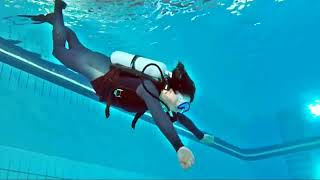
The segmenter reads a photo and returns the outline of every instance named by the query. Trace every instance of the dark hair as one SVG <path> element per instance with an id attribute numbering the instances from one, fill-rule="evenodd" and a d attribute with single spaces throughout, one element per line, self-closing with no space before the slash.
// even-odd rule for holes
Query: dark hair
<path id="1" fill-rule="evenodd" d="M 189 76 L 185 69 L 183 64 L 180 62 L 179 61 L 176 67 L 172 72 L 172 78 L 169 79 L 169 84 L 171 88 L 175 91 L 178 91 L 183 94 L 190 96 L 192 102 L 194 98 L 196 87 L 195 89 L 195 85 L 191 78 Z"/>

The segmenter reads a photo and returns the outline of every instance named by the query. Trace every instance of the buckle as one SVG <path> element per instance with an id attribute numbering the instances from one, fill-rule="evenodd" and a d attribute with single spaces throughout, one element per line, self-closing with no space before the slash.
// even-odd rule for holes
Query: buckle
<path id="1" fill-rule="evenodd" d="M 119 98 L 120 96 L 121 98 L 121 92 L 124 90 L 122 89 L 115 89 L 113 92 L 114 96 Z"/>

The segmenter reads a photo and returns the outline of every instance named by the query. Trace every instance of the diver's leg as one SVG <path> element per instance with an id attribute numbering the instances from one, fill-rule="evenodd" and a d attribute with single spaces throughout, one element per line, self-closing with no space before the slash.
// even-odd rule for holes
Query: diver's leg
<path id="1" fill-rule="evenodd" d="M 57 12 L 59 14 L 57 18 L 53 23 L 54 27 L 57 26 L 63 26 L 63 38 L 65 38 L 65 35 L 69 46 L 69 51 L 73 52 L 72 57 L 77 52 L 83 55 L 79 58 L 75 59 L 76 61 L 80 61 L 82 62 L 74 63 L 75 65 L 82 64 L 86 66 L 90 66 L 91 67 L 86 67 L 86 71 L 89 69 L 94 69 L 90 77 L 91 79 L 95 77 L 98 77 L 106 73 L 110 70 L 111 61 L 109 57 L 101 53 L 90 50 L 82 45 L 82 44 L 79 40 L 75 32 L 69 28 L 64 26 L 63 21 L 62 10 Z M 59 45 L 63 45 L 64 48 L 65 46 L 65 41 L 64 39 L 64 44 L 60 43 L 57 44 Z M 73 65 L 73 63 L 70 65 L 69 66 Z M 97 72 L 101 72 L 102 73 L 97 73 Z M 89 74 L 91 73 L 90 71 Z"/>
<path id="2" fill-rule="evenodd" d="M 69 48 L 70 49 L 76 48 L 78 49 L 83 48 L 87 49 L 84 46 L 79 40 L 75 32 L 71 29 L 67 27 L 65 27 L 67 32 L 67 40 Z"/>
<path id="3" fill-rule="evenodd" d="M 47 22 L 54 26 L 52 31 L 53 37 L 53 55 L 65 65 L 77 72 L 83 74 L 90 79 L 99 76 L 108 72 L 110 68 L 111 62 L 110 58 L 103 54 L 98 52 L 92 51 L 85 47 L 83 45 L 79 40 L 75 32 L 70 29 L 64 25 L 62 10 L 67 6 L 62 0 L 55 0 L 55 4 L 54 13 L 35 15 L 20 15 L 18 16 L 30 18 L 37 24 Z M 66 48 L 66 42 L 68 42 L 69 49 Z M 100 71 L 102 73 L 96 73 Z"/>
<path id="4" fill-rule="evenodd" d="M 63 15 L 62 12 L 62 8 L 58 6 L 55 5 L 55 9 L 54 14 L 50 15 L 51 14 L 47 15 L 46 16 L 49 22 L 51 22 L 53 26 L 54 39 L 54 43 L 58 43 L 57 44 L 57 46 L 65 46 L 65 42 L 67 41 L 68 43 L 69 49 L 76 48 L 84 48 L 84 46 L 82 45 L 74 31 L 64 25 Z M 55 0 L 58 1 L 62 1 L 60 0 Z M 56 47 L 55 44 L 54 45 L 54 47 Z M 49 17 L 52 16 L 54 17 Z"/>
<path id="5" fill-rule="evenodd" d="M 63 64 L 68 68 L 72 70 L 81 74 L 91 81 L 105 74 L 105 72 L 102 72 L 95 68 L 89 65 L 84 53 L 75 49 L 67 49 L 63 47 L 56 47 L 53 52 L 53 55 Z"/>
<path id="6" fill-rule="evenodd" d="M 55 0 L 54 14 L 54 18 L 52 19 L 53 31 L 53 46 L 54 50 L 56 47 L 65 47 L 65 44 L 67 40 L 67 32 L 64 25 L 64 21 L 62 12 L 63 8 L 62 3 L 64 2 L 61 0 Z"/>
<path id="7" fill-rule="evenodd" d="M 72 56 L 75 56 L 76 51 L 77 52 L 83 55 L 82 56 L 82 57 L 76 59 L 76 61 L 83 61 L 82 63 L 87 65 L 93 68 L 97 71 L 101 72 L 104 74 L 109 71 L 110 67 L 111 61 L 109 57 L 101 53 L 92 51 L 85 47 L 79 40 L 75 32 L 66 26 L 65 29 L 67 33 L 67 40 L 69 48 L 68 52 L 72 52 Z M 81 62 L 77 63 L 78 64 Z"/>
<path id="8" fill-rule="evenodd" d="M 67 27 L 62 23 L 59 23 L 62 21 L 63 23 L 63 18 L 61 21 L 61 17 L 57 17 L 60 18 L 55 27 L 56 28 L 55 30 L 59 32 L 62 30 L 63 33 L 66 33 L 65 37 L 66 36 L 68 44 L 70 49 L 73 48 L 82 48 L 84 47 L 82 43 L 79 40 L 77 36 L 74 31 Z M 52 25 L 56 24 L 55 23 L 55 13 L 51 13 L 47 14 L 31 15 L 18 15 L 21 17 L 25 17 L 29 18 L 34 21 L 35 24 L 38 24 L 46 22 Z M 60 13 L 57 15 L 60 16 Z M 59 39 L 56 40 L 59 41 Z M 65 41 L 64 38 L 63 41 Z"/>
<path id="9" fill-rule="evenodd" d="M 72 52 L 72 56 L 76 56 L 73 54 L 77 52 L 83 55 L 81 57 L 76 59 L 76 61 L 82 61 L 82 63 L 87 65 L 91 68 L 93 68 L 97 71 L 102 72 L 103 74 L 107 73 L 110 69 L 111 61 L 109 57 L 101 53 L 90 50 L 83 45 L 79 40 L 75 32 L 69 28 L 65 27 L 67 34 L 67 40 L 69 47 L 69 52 Z M 99 77 L 102 74 L 98 73 Z"/>
<path id="10" fill-rule="evenodd" d="M 93 59 L 88 59 L 87 54 L 91 52 L 85 48 L 75 48 L 67 49 L 65 46 L 66 42 L 68 39 L 68 29 L 64 26 L 62 10 L 63 8 L 61 4 L 63 1 L 59 0 L 55 0 L 55 17 L 53 21 L 53 52 L 52 54 L 63 64 L 69 68 L 83 75 L 91 81 L 103 75 L 106 72 L 103 72 L 89 64 L 90 61 L 98 61 Z M 80 46 L 76 41 L 78 41 L 76 37 L 71 35 L 69 38 L 71 47 Z"/>

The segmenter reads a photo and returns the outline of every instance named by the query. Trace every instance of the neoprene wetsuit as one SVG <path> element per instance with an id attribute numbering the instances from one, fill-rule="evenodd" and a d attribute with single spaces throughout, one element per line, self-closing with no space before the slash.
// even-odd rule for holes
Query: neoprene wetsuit
<path id="1" fill-rule="evenodd" d="M 82 66 L 85 60 L 94 61 L 93 65 L 95 65 L 99 70 L 107 73 L 111 64 L 110 58 L 100 53 L 90 50 L 82 45 L 75 34 L 71 29 L 64 26 L 62 10 L 66 5 L 63 1 L 55 0 L 55 20 L 49 21 L 45 15 L 33 17 L 41 21 L 51 23 L 53 26 L 53 53 L 60 61 L 65 63 L 66 66 L 84 75 L 90 79 L 90 75 L 86 75 L 87 70 Z M 140 79 L 134 78 L 121 78 L 120 81 L 125 81 L 128 86 L 134 86 L 136 90 L 137 95 L 141 97 L 145 103 L 153 118 L 156 124 L 173 146 L 176 151 L 183 145 L 167 113 L 163 110 L 159 100 L 154 98 L 144 89 Z M 177 120 L 194 134 L 198 139 L 202 139 L 204 135 L 194 124 L 189 118 L 182 114 L 177 113 Z M 151 93 L 159 97 L 159 93 L 154 84 L 150 80 L 145 80 L 145 85 Z M 69 45 L 69 50 L 65 47 L 67 40 Z M 98 79 L 100 78 L 94 78 L 91 83 Z M 96 92 L 100 88 L 95 88 Z M 97 84 L 103 85 L 101 82 Z"/>

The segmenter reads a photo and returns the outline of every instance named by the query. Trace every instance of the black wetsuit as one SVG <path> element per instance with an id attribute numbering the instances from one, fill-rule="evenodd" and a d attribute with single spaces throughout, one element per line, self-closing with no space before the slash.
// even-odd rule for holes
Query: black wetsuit
<path id="1" fill-rule="evenodd" d="M 74 32 L 70 29 L 64 26 L 62 10 L 65 3 L 59 0 L 55 0 L 55 15 L 53 20 L 50 20 L 49 16 L 44 16 L 42 15 L 34 17 L 39 21 L 47 22 L 53 25 L 53 55 L 68 67 L 84 75 L 89 79 L 92 80 L 90 76 L 85 68 L 90 67 L 83 62 L 85 60 L 90 60 L 92 65 L 96 65 L 95 68 L 102 72 L 107 72 L 111 63 L 110 58 L 102 54 L 90 50 L 82 45 Z M 162 107 L 158 99 L 153 98 L 143 87 L 140 80 L 132 78 L 133 79 L 121 79 L 127 82 L 128 86 L 135 86 L 137 95 L 142 98 L 151 114 L 156 124 L 174 147 L 176 151 L 183 145 L 167 113 L 163 111 Z M 193 122 L 183 114 L 177 113 L 178 121 L 188 129 L 200 140 L 204 135 L 193 123 Z M 159 93 L 154 84 L 146 79 L 145 84 L 150 92 L 159 97 Z M 69 50 L 65 46 L 67 41 L 69 45 Z"/>

